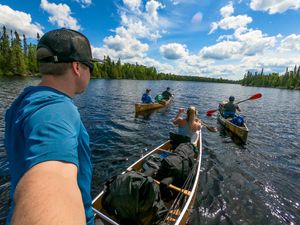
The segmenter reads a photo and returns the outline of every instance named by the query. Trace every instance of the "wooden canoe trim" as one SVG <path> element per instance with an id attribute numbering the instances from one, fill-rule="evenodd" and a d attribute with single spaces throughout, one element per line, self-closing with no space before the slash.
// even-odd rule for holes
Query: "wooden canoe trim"
<path id="1" fill-rule="evenodd" d="M 177 186 L 171 184 L 167 186 L 169 187 L 169 188 L 182 193 L 185 195 L 189 196 L 191 195 L 191 191 L 177 187 Z M 160 181 L 153 179 L 154 181 L 155 182 L 160 185 Z"/>
<path id="2" fill-rule="evenodd" d="M 179 216 L 181 212 L 181 210 L 180 209 L 177 209 L 169 211 L 169 213 L 174 215 Z"/>

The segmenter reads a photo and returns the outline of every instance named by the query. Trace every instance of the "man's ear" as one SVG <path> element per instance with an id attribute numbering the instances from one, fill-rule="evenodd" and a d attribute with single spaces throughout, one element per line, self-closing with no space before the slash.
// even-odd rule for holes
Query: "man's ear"
<path id="1" fill-rule="evenodd" d="M 80 77 L 80 63 L 78 62 L 72 62 L 71 66 L 72 68 L 72 70 L 75 74 L 76 75 Z"/>

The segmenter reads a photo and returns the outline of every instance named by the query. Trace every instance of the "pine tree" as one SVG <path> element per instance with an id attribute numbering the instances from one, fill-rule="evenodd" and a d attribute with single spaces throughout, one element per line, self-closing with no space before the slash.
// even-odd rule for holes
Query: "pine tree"
<path id="1" fill-rule="evenodd" d="M 27 65 L 28 71 L 29 72 L 32 74 L 34 74 L 38 72 L 38 66 L 36 56 L 36 45 L 30 44 L 29 43 L 28 50 L 28 61 Z"/>
<path id="2" fill-rule="evenodd" d="M 1 70 L 4 75 L 10 75 L 11 73 L 11 51 L 10 46 L 9 37 L 7 33 L 6 28 L 7 27 L 3 26 L 3 30 L 1 38 L 0 52 L 2 57 L 1 56 L 1 60 L 0 64 Z"/>
<path id="3" fill-rule="evenodd" d="M 12 43 L 12 56 L 13 70 L 14 74 L 19 75 L 25 75 L 26 73 L 26 68 L 23 51 L 21 44 L 21 41 L 18 33 L 15 30 L 14 35 L 15 33 L 15 38 Z"/>

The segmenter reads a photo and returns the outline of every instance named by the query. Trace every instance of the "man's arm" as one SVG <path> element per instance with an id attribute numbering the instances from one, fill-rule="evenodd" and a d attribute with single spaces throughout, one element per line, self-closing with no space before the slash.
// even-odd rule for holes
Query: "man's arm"
<path id="1" fill-rule="evenodd" d="M 36 165 L 26 172 L 19 182 L 14 195 L 15 207 L 11 223 L 11 225 L 38 225 L 42 224 L 71 225 L 81 225 L 86 224 L 86 222 L 84 210 L 81 193 L 77 184 L 77 168 L 74 164 L 57 161 L 48 161 Z"/>
<path id="2" fill-rule="evenodd" d="M 185 109 L 183 108 L 181 108 L 179 109 L 177 114 L 173 120 L 173 124 L 176 125 L 178 125 L 180 123 L 181 119 L 180 114 L 181 116 L 181 113 L 185 112 Z"/>

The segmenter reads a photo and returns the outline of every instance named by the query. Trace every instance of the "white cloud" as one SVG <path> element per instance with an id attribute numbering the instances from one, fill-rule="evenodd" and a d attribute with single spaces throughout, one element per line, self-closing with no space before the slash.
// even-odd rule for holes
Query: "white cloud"
<path id="1" fill-rule="evenodd" d="M 27 37 L 36 38 L 38 32 L 41 36 L 43 34 L 41 25 L 37 23 L 33 23 L 32 20 L 31 15 L 20 11 L 14 10 L 8 6 L 0 4 L 0 23 L 1 27 L 6 25 L 7 30 L 16 30 L 19 34 L 20 35 L 25 34 Z"/>
<path id="2" fill-rule="evenodd" d="M 79 3 L 80 3 L 81 7 L 84 8 L 88 7 L 92 4 L 92 0 L 74 0 Z"/>
<path id="3" fill-rule="evenodd" d="M 184 45 L 177 43 L 171 43 L 164 45 L 160 46 L 160 53 L 167 59 L 176 60 L 182 58 L 183 58 L 188 55 L 188 50 L 186 49 L 186 45 Z"/>
<path id="4" fill-rule="evenodd" d="M 150 67 L 154 67 L 156 68 L 158 72 L 171 73 L 175 73 L 176 71 L 174 67 L 172 65 L 168 64 L 162 63 L 154 59 L 148 57 L 144 57 L 142 58 L 134 58 L 129 60 L 128 62 L 134 63 L 138 62 L 136 63 Z"/>
<path id="5" fill-rule="evenodd" d="M 103 56 L 108 55 L 114 59 L 119 59 L 117 58 L 126 59 L 130 59 L 135 57 L 140 58 L 141 58 L 145 56 L 145 52 L 147 52 L 149 47 L 147 44 L 144 44 L 139 41 L 131 36 L 125 28 L 121 27 L 116 29 L 116 36 L 110 36 L 105 38 L 104 41 L 104 47 L 102 48 L 94 48 L 94 51 L 95 57 L 99 58 L 103 58 Z"/>
<path id="6" fill-rule="evenodd" d="M 146 17 L 149 23 L 157 25 L 158 19 L 159 21 L 158 13 L 158 9 L 163 8 L 165 7 L 159 2 L 154 0 L 151 0 L 146 3 L 146 10 L 147 14 Z"/>
<path id="7" fill-rule="evenodd" d="M 158 30 L 150 29 L 148 25 L 145 23 L 139 19 L 138 19 L 135 17 L 127 16 L 124 12 L 122 15 L 121 13 L 121 18 L 123 26 L 126 27 L 126 28 L 131 35 L 137 38 L 146 38 L 151 40 L 155 40 L 161 37 L 161 35 L 159 31 Z"/>
<path id="8" fill-rule="evenodd" d="M 211 29 L 208 34 L 212 34 L 216 29 L 220 28 L 224 30 L 234 29 L 234 30 L 247 27 L 248 24 L 252 22 L 252 18 L 246 15 L 231 16 L 234 11 L 233 4 L 232 2 L 229 2 L 229 4 L 225 6 L 220 9 L 220 14 L 222 15 L 223 19 L 222 19 L 218 22 L 213 22 L 211 25 Z"/>
<path id="9" fill-rule="evenodd" d="M 211 46 L 202 48 L 199 54 L 206 58 L 220 59 L 236 58 L 240 58 L 246 56 L 252 56 L 262 52 L 275 46 L 276 42 L 276 37 L 269 37 L 265 35 L 259 30 L 248 30 L 245 28 L 241 28 L 236 30 L 234 34 L 227 36 L 231 41 L 226 40 Z M 223 39 L 223 35 L 222 38 L 219 39 Z"/>
<path id="10" fill-rule="evenodd" d="M 199 54 L 205 58 L 219 59 L 223 59 L 230 58 L 238 54 L 240 54 L 242 46 L 241 43 L 237 42 L 229 41 L 225 41 L 221 42 L 211 46 L 202 48 Z"/>
<path id="11" fill-rule="evenodd" d="M 225 18 L 226 17 L 228 17 L 233 14 L 234 10 L 232 2 L 229 2 L 229 4 L 221 8 L 220 11 L 221 15 Z"/>
<path id="12" fill-rule="evenodd" d="M 238 41 L 242 44 L 241 53 L 243 55 L 248 55 L 248 56 L 257 54 L 264 51 L 264 50 L 269 49 L 275 46 L 276 42 L 276 37 L 269 37 L 265 35 L 263 35 L 262 31 L 258 30 L 247 30 L 247 31 L 240 29 L 242 30 L 237 30 L 234 35 L 237 41 Z"/>
<path id="13" fill-rule="evenodd" d="M 119 10 L 121 18 L 121 25 L 127 29 L 130 34 L 134 37 L 139 38 L 146 38 L 153 41 L 161 37 L 161 34 L 165 32 L 164 28 L 169 24 L 167 20 L 159 15 L 158 12 L 159 9 L 163 9 L 164 7 L 160 2 L 153 0 L 147 1 L 144 8 L 141 1 L 135 1 L 123 0 L 124 7 L 119 7 Z"/>
<path id="14" fill-rule="evenodd" d="M 134 11 L 139 9 L 141 5 L 141 0 L 123 0 L 123 4 L 127 6 L 130 10 L 134 10 Z"/>
<path id="15" fill-rule="evenodd" d="M 280 50 L 287 51 L 299 51 L 300 49 L 300 35 L 293 34 L 291 35 L 290 35 L 284 38 L 281 42 Z"/>
<path id="16" fill-rule="evenodd" d="M 210 34 L 212 33 L 219 28 L 226 30 L 233 29 L 237 29 L 242 27 L 246 27 L 248 24 L 252 22 L 252 18 L 246 15 L 240 15 L 236 16 L 233 16 L 227 17 L 218 22 L 213 22 L 211 26 L 211 29 L 209 33 Z"/>
<path id="17" fill-rule="evenodd" d="M 251 9 L 259 11 L 268 11 L 270 15 L 271 14 L 282 13 L 290 9 L 292 9 L 296 10 L 300 8 L 300 0 L 251 0 L 250 5 Z"/>
<path id="18" fill-rule="evenodd" d="M 61 4 L 50 3 L 46 0 L 41 0 L 41 5 L 40 3 L 41 8 L 50 14 L 49 21 L 50 23 L 58 25 L 60 27 L 70 28 L 75 30 L 79 30 L 80 28 L 80 26 L 78 24 L 76 19 L 71 16 L 72 13 L 70 7 L 66 4 L 59 3 Z"/>
<path id="19" fill-rule="evenodd" d="M 245 57 L 241 62 L 241 64 L 247 69 L 245 70 L 253 69 L 257 71 L 261 71 L 262 68 L 264 68 L 265 72 L 277 72 L 281 74 L 285 72 L 286 67 L 293 68 L 295 64 L 296 65 L 299 65 L 299 56 L 298 58 L 299 53 L 294 55 L 292 51 L 291 51 L 287 53 L 283 53 L 279 51 L 273 49 L 273 50 L 269 51 L 262 55 L 257 55 L 253 57 Z"/>

